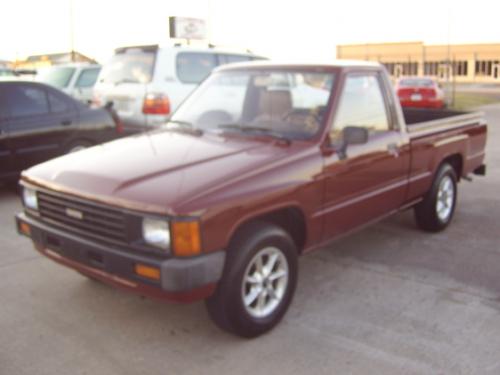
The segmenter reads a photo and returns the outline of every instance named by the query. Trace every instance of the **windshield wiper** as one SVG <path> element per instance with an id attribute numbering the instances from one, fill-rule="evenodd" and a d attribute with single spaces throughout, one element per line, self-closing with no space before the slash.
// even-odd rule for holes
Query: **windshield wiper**
<path id="1" fill-rule="evenodd" d="M 203 130 L 194 127 L 193 124 L 187 121 L 179 120 L 168 120 L 167 123 L 167 129 L 174 131 L 184 132 L 189 133 L 195 135 L 201 135 L 203 134 Z M 169 126 L 171 124 L 174 126 Z"/>
<path id="2" fill-rule="evenodd" d="M 287 143 L 287 144 L 291 144 L 291 140 L 280 133 L 268 128 L 256 126 L 248 125 L 237 123 L 233 123 L 229 124 L 224 124 L 218 125 L 218 128 L 223 129 L 227 129 L 239 131 L 243 133 L 257 134 L 261 134 L 266 135 Z"/>

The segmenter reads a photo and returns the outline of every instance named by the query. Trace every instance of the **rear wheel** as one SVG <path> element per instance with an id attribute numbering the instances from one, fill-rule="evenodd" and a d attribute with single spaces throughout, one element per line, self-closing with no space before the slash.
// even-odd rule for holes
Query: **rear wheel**
<path id="1" fill-rule="evenodd" d="M 243 337 L 255 337 L 272 329 L 281 319 L 286 312 L 292 300 L 296 286 L 298 269 L 297 264 L 297 249 L 289 234 L 281 228 L 272 224 L 257 222 L 249 225 L 239 232 L 231 242 L 223 275 L 214 294 L 206 302 L 207 308 L 211 317 L 220 328 Z"/>
<path id="2" fill-rule="evenodd" d="M 439 169 L 432 185 L 431 189 L 427 194 L 422 202 L 415 207 L 415 216 L 417 224 L 421 229 L 432 232 L 440 231 L 446 228 L 452 220 L 455 209 L 457 196 L 457 177 L 455 171 L 451 165 L 445 163 Z"/>

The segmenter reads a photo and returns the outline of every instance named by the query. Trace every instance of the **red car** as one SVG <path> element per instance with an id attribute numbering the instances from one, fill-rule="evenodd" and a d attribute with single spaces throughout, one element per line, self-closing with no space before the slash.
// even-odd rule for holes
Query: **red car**
<path id="1" fill-rule="evenodd" d="M 403 107 L 432 108 L 445 108 L 444 92 L 438 83 L 434 80 L 430 78 L 424 78 L 412 77 L 410 78 L 402 78 L 396 83 L 395 90 Z"/>

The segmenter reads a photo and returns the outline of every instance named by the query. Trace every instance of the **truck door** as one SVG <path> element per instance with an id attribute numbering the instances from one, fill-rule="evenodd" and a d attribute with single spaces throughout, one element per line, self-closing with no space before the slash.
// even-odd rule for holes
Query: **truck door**
<path id="1" fill-rule="evenodd" d="M 344 127 L 349 126 L 366 127 L 369 131 L 369 141 L 364 145 L 348 145 L 345 159 L 340 160 L 338 153 L 325 157 L 324 164 L 325 185 L 326 187 L 324 208 L 322 212 L 325 220 L 325 240 L 372 221 L 398 209 L 404 201 L 407 184 L 409 161 L 409 147 L 402 134 L 390 109 L 394 99 L 384 88 L 384 81 L 378 72 L 364 72 L 362 73 L 350 73 L 345 75 L 338 105 L 333 123 L 330 129 L 330 139 L 333 144 L 339 141 Z"/>

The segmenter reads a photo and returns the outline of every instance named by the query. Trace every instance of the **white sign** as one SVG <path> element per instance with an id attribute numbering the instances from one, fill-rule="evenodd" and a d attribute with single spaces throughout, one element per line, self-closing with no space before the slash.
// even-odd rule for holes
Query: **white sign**
<path id="1" fill-rule="evenodd" d="M 196 39 L 207 39 L 207 29 L 205 20 L 201 19 L 192 18 L 176 17 L 169 17 L 170 35 L 171 38 Z"/>

